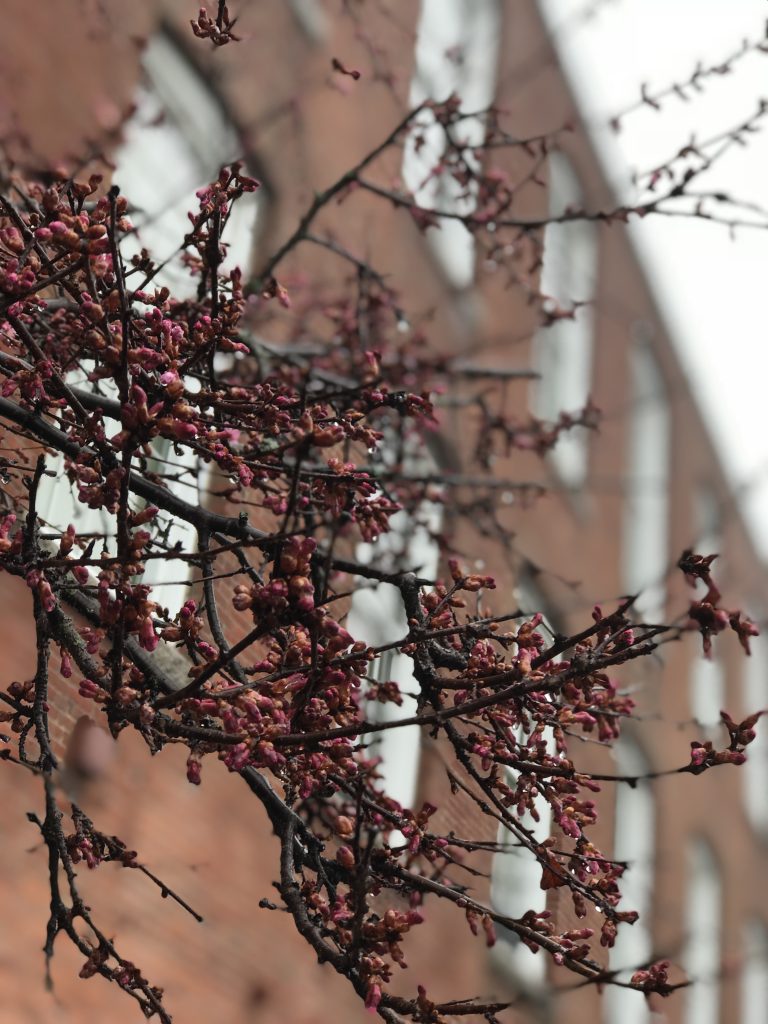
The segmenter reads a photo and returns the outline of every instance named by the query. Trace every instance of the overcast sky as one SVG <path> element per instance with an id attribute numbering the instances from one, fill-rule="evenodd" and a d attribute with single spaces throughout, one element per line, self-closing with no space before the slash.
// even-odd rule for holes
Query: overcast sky
<path id="1" fill-rule="evenodd" d="M 768 5 L 764 0 L 595 0 L 541 0 L 552 29 L 572 23 L 575 15 L 589 5 L 597 10 L 591 21 L 561 33 L 560 54 L 585 114 L 601 135 L 601 149 L 614 180 L 626 179 L 626 167 L 647 169 L 680 149 L 694 131 L 701 140 L 736 125 L 754 112 L 762 95 L 768 101 L 768 54 L 753 54 L 736 63 L 732 74 L 708 79 L 704 93 L 687 103 L 674 96 L 665 101 L 661 113 L 646 108 L 626 118 L 618 136 L 605 129 L 610 117 L 638 99 L 642 82 L 651 92 L 689 78 L 700 59 L 706 66 L 718 63 L 738 49 L 743 39 L 758 40 L 765 34 Z M 765 307 L 768 303 L 768 231 L 742 230 L 731 242 L 727 229 L 698 221 L 651 218 L 633 228 L 644 264 L 691 381 L 710 422 L 710 428 L 733 485 L 745 487 L 745 511 L 763 555 L 768 558 L 768 338 Z M 743 149 L 736 147 L 706 181 L 739 197 L 768 206 L 768 117 L 763 130 Z"/>

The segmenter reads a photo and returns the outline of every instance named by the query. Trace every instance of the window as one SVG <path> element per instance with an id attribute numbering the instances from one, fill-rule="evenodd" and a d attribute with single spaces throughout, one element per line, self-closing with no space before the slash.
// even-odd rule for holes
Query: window
<path id="1" fill-rule="evenodd" d="M 741 982 L 741 1024 L 768 1024 L 768 930 L 762 921 L 755 919 L 748 922 L 744 930 L 744 947 Z"/>
<path id="2" fill-rule="evenodd" d="M 138 240 L 127 239 L 126 253 L 146 245 L 158 261 L 172 256 L 191 225 L 186 212 L 195 208 L 195 190 L 214 179 L 222 165 L 239 157 L 242 148 L 236 131 L 202 77 L 167 36 L 161 33 L 152 38 L 142 54 L 146 81 L 137 94 L 137 112 L 126 126 L 124 142 L 115 155 L 114 179 L 135 209 L 131 217 L 138 230 Z M 77 500 L 72 489 L 55 484 L 49 476 L 41 488 L 41 514 L 59 530 L 72 523 L 80 535 L 94 534 L 104 538 L 103 545 L 108 552 L 115 552 L 116 517 L 99 510 L 91 510 Z M 165 478 L 169 487 L 183 499 L 195 503 L 200 499 L 195 456 L 189 449 L 159 437 L 153 444 L 150 470 Z M 187 598 L 191 564 L 175 560 L 148 560 L 142 581 L 155 586 L 154 598 L 174 616 Z M 247 267 L 256 215 L 256 194 L 246 194 L 234 207 L 224 236 L 231 246 L 225 266 Z M 162 513 L 154 520 L 155 553 L 181 542 L 185 551 L 194 550 L 195 536 L 190 526 Z M 178 259 L 172 259 L 155 280 L 172 288 L 179 297 L 193 293 L 194 283 Z M 69 384 L 92 388 L 86 378 L 93 364 L 86 364 L 66 376 Z M 49 468 L 58 476 L 64 473 L 64 458 L 56 459 Z M 120 430 L 117 421 L 106 420 L 107 435 Z"/>
<path id="3" fill-rule="evenodd" d="M 655 851 L 655 812 L 652 788 L 650 781 L 641 781 L 634 787 L 619 783 L 616 792 L 614 831 L 614 858 L 629 865 L 621 881 L 622 895 L 620 910 L 636 910 L 640 916 L 635 925 L 620 924 L 615 945 L 610 954 L 609 964 L 612 969 L 621 971 L 620 980 L 629 980 L 634 971 L 650 962 L 654 956 L 649 916 L 652 908 L 654 855 Z M 632 990 L 608 986 L 605 993 L 605 1024 L 647 1024 L 650 1020 L 648 1005 L 643 995 Z M 649 765 L 641 750 L 628 737 L 622 737 L 614 749 L 617 775 L 640 776 L 648 773 Z"/>
<path id="4" fill-rule="evenodd" d="M 172 492 L 193 505 L 199 505 L 204 482 L 208 478 L 209 468 L 201 465 L 195 453 L 187 447 L 176 447 L 169 439 L 157 438 L 152 445 L 154 456 L 150 461 L 150 470 L 162 478 Z M 189 583 L 192 573 L 191 562 L 170 559 L 148 561 L 141 581 L 153 586 L 154 598 L 174 616 L 190 595 Z M 192 525 L 172 517 L 169 513 L 161 512 L 156 519 L 154 550 L 170 549 L 179 543 L 182 551 L 189 553 L 197 551 L 197 537 Z M 158 539 L 163 544 L 161 549 L 158 545 Z"/>
<path id="5" fill-rule="evenodd" d="M 460 96 L 463 109 L 471 112 L 482 111 L 492 103 L 495 95 L 498 46 L 501 24 L 501 6 L 498 0 L 422 0 L 415 52 L 415 70 L 409 97 L 410 106 L 415 107 L 429 98 L 444 102 L 453 92 Z M 404 181 L 420 206 L 461 214 L 472 213 L 476 200 L 472 191 L 460 186 L 449 173 L 435 176 L 432 172 L 446 146 L 442 127 L 432 121 L 423 121 L 423 144 L 417 145 L 414 136 L 409 137 L 404 150 L 402 172 Z M 429 229 L 427 238 L 449 281 L 457 288 L 466 288 L 473 282 L 475 269 L 475 245 L 473 236 L 459 220 L 446 220 L 437 228 Z M 485 135 L 482 118 L 473 118 L 462 122 L 455 130 L 457 137 L 471 145 L 479 144 Z"/>
<path id="6" fill-rule="evenodd" d="M 498 839 L 501 849 L 494 854 L 491 872 L 491 905 L 495 911 L 509 917 L 519 918 L 527 911 L 543 912 L 546 908 L 547 892 L 541 888 L 542 867 L 528 849 L 519 845 L 516 837 L 503 824 L 499 826 Z M 517 983 L 525 987 L 538 988 L 545 978 L 547 961 L 544 955 L 532 953 L 521 941 L 515 932 L 496 925 L 497 941 L 491 953 L 495 966 L 503 972 L 512 975 Z M 550 805 L 543 796 L 536 799 L 538 822 L 528 810 L 519 819 L 522 826 L 529 831 L 539 844 L 550 836 L 552 814 Z M 546 603 L 543 596 L 528 579 L 517 586 L 515 596 L 521 609 L 531 615 L 544 609 Z M 546 617 L 539 629 L 548 640 L 555 633 Z M 518 773 L 507 767 L 505 780 L 510 787 L 516 786 Z M 547 738 L 551 742 L 550 729 Z"/>
<path id="7" fill-rule="evenodd" d="M 685 922 L 685 942 L 683 962 L 687 975 L 694 982 L 685 991 L 684 1024 L 719 1024 L 721 917 L 721 886 L 718 868 L 712 850 L 706 841 L 698 839 L 690 846 L 688 861 L 688 889 Z"/>
<path id="8" fill-rule="evenodd" d="M 694 494 L 694 510 L 695 536 L 692 541 L 695 552 L 703 555 L 720 554 L 722 542 L 721 531 L 721 515 L 720 504 L 717 494 L 711 487 L 702 484 L 698 486 Z"/>
<path id="9" fill-rule="evenodd" d="M 719 712 L 726 706 L 726 677 L 723 664 L 715 654 L 710 658 L 705 658 L 697 648 L 690 669 L 690 703 L 692 718 L 707 731 L 708 736 L 716 732 L 721 721 Z"/>
<path id="10" fill-rule="evenodd" d="M 440 515 L 439 507 L 425 501 L 414 522 L 405 512 L 398 512 L 391 520 L 392 532 L 381 536 L 375 545 L 359 545 L 358 559 L 369 563 L 382 557 L 394 556 L 396 564 L 414 571 L 426 578 L 434 578 L 438 568 L 438 548 L 431 535 L 439 527 Z M 362 585 L 353 596 L 347 627 L 354 638 L 374 648 L 401 640 L 409 631 L 399 591 L 393 585 L 380 583 L 374 586 Z M 406 808 L 411 808 L 416 797 L 421 731 L 418 725 L 385 730 L 369 738 L 368 755 L 382 758 L 379 766 L 384 792 Z M 369 669 L 369 678 L 378 682 L 393 681 L 398 684 L 402 697 L 402 705 L 367 700 L 365 710 L 368 721 L 381 723 L 410 717 L 417 713 L 416 684 L 411 658 L 394 649 L 383 653 Z"/>
<path id="11" fill-rule="evenodd" d="M 534 364 L 541 377 L 536 383 L 534 407 L 537 417 L 555 423 L 562 412 L 574 413 L 584 408 L 590 395 L 594 325 L 594 312 L 590 301 L 594 296 L 597 253 L 597 236 L 595 226 L 587 221 L 574 221 L 569 223 L 549 224 L 545 230 L 540 290 L 554 309 L 570 310 L 576 303 L 587 303 L 576 308 L 572 318 L 557 319 L 550 325 L 539 330 L 534 341 Z M 589 433 L 585 428 L 577 427 L 562 434 L 551 454 L 552 462 L 563 483 L 572 488 L 578 488 L 583 484 L 587 474 Z M 562 153 L 552 152 L 549 158 L 549 216 L 557 217 L 569 209 L 583 206 L 583 197 L 578 179 L 568 158 Z"/>
<path id="12" fill-rule="evenodd" d="M 515 836 L 504 826 L 500 826 L 498 840 L 502 849 L 493 856 L 491 880 L 491 906 L 496 912 L 512 918 L 519 918 L 530 909 L 539 914 L 546 909 L 547 892 L 541 888 L 542 867 L 528 849 L 520 846 Z M 543 982 L 546 971 L 546 958 L 540 954 L 534 955 L 521 941 L 515 932 L 496 925 L 497 941 L 492 950 L 493 961 L 498 968 L 526 984 L 535 986 Z M 520 823 L 539 844 L 548 838 L 551 830 L 551 806 L 541 797 L 535 802 L 539 818 L 538 823 L 528 811 L 520 819 Z M 507 768 L 506 781 L 511 787 L 516 784 L 517 773 Z"/>
<path id="13" fill-rule="evenodd" d="M 126 126 L 124 141 L 115 155 L 114 179 L 128 199 L 139 238 L 126 240 L 125 252 L 136 251 L 144 244 L 159 262 L 173 256 L 190 225 L 187 212 L 195 207 L 195 190 L 214 179 L 222 165 L 240 157 L 242 147 L 236 131 L 205 81 L 166 34 L 159 33 L 150 40 L 142 54 L 146 82 L 138 91 L 136 113 Z M 99 510 L 90 510 L 77 500 L 73 491 L 47 479 L 40 493 L 45 518 L 60 530 L 72 523 L 80 535 L 95 534 L 104 537 L 103 545 L 109 553 L 115 550 L 116 518 Z M 153 442 L 150 470 L 161 476 L 175 493 L 194 504 L 199 498 L 195 456 L 189 449 L 160 438 Z M 154 598 L 174 616 L 188 596 L 189 563 L 172 560 L 148 560 L 142 581 L 157 587 Z M 223 238 L 231 245 L 224 267 L 238 265 L 247 269 L 257 209 L 256 194 L 246 194 L 234 207 Z M 194 550 L 195 537 L 191 527 L 161 512 L 155 520 L 155 553 L 180 541 L 185 551 Z M 194 293 L 194 282 L 178 258 L 172 258 L 154 280 L 170 287 L 179 298 Z M 85 365 L 67 376 L 70 384 L 92 388 L 85 378 L 92 365 Z M 63 474 L 63 458 L 58 458 L 50 468 L 58 475 Z M 120 430 L 117 421 L 107 420 L 107 434 Z"/>
<path id="14" fill-rule="evenodd" d="M 623 543 L 624 585 L 627 593 L 640 594 L 635 606 L 637 614 L 652 622 L 660 622 L 664 616 L 666 597 L 665 579 L 668 566 L 668 489 L 670 466 L 670 418 L 663 379 L 653 353 L 644 339 L 636 339 L 630 353 L 630 416 L 628 428 L 627 474 L 625 480 L 625 503 Z"/>
<path id="15" fill-rule="evenodd" d="M 763 716 L 756 724 L 756 738 L 747 749 L 747 761 L 742 769 L 746 810 L 754 828 L 768 833 L 768 716 Z M 751 656 L 743 661 L 743 707 L 746 715 L 768 707 L 768 639 L 760 626 L 762 635 L 750 638 Z"/>
<path id="16" fill-rule="evenodd" d="M 96 558 L 104 549 L 110 554 L 116 554 L 117 517 L 102 509 L 91 509 L 76 497 L 76 487 L 65 480 L 65 460 L 61 454 L 49 461 L 39 492 L 39 511 L 44 520 L 59 532 L 65 531 L 70 523 L 74 526 L 80 539 L 98 538 L 93 552 Z M 165 479 L 168 486 L 183 499 L 194 504 L 199 502 L 196 469 L 196 456 L 186 447 L 175 448 L 170 440 L 159 437 L 152 442 L 153 458 L 148 462 L 150 471 Z M 154 587 L 153 598 L 174 617 L 189 595 L 190 563 L 171 559 L 150 559 L 145 563 L 146 569 L 140 580 Z M 161 511 L 145 529 L 152 529 L 154 538 L 152 551 L 157 554 L 179 543 L 185 552 L 194 550 L 196 538 L 193 527 Z M 87 375 L 93 368 L 93 362 L 84 360 L 80 369 L 69 372 L 65 378 L 71 387 L 93 390 L 95 386 L 87 380 Z M 118 398 L 114 382 L 101 381 L 98 385 L 99 392 L 109 398 Z M 107 438 L 121 430 L 118 421 L 105 416 L 104 425 Z"/>
<path id="17" fill-rule="evenodd" d="M 689 686 L 691 714 L 694 720 L 706 729 L 708 737 L 712 737 L 717 731 L 721 721 L 720 714 L 726 703 L 726 675 L 724 666 L 714 652 L 711 658 L 702 657 L 700 643 L 698 643 L 689 669 Z M 700 484 L 695 490 L 693 496 L 693 522 L 695 534 L 692 540 L 694 551 L 703 555 L 719 553 L 721 548 L 721 523 L 720 506 L 717 495 L 711 486 Z M 699 581 L 698 586 L 703 592 L 704 586 Z"/>
<path id="18" fill-rule="evenodd" d="M 311 42 L 319 43 L 328 35 L 328 19 L 319 0 L 289 0 L 290 7 L 296 20 Z"/>
<path id="19" fill-rule="evenodd" d="M 139 233 L 135 251 L 145 245 L 158 262 L 173 256 L 191 225 L 186 213 L 196 210 L 195 190 L 215 179 L 222 165 L 242 157 L 242 143 L 222 106 L 205 81 L 170 38 L 160 32 L 149 41 L 142 56 L 146 82 L 138 91 L 136 112 L 126 126 L 123 144 L 116 154 L 114 180 L 131 203 L 131 218 Z M 237 265 L 246 270 L 249 260 L 258 205 L 258 192 L 244 195 L 235 205 L 223 236 L 230 249 L 224 268 Z M 194 293 L 194 281 L 175 256 L 155 279 L 173 289 L 180 298 Z"/>

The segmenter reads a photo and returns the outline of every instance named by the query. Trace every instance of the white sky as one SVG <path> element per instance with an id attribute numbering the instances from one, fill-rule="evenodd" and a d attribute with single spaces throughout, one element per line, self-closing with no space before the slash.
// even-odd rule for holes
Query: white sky
<path id="1" fill-rule="evenodd" d="M 642 82 L 652 92 L 690 77 L 699 59 L 706 65 L 718 63 L 737 49 L 743 39 L 758 40 L 765 34 L 768 5 L 764 0 L 598 0 L 594 19 L 562 34 L 559 53 L 585 114 L 601 135 L 600 149 L 612 178 L 626 181 L 626 168 L 648 169 L 679 150 L 694 131 L 701 140 L 732 127 L 753 113 L 762 94 L 768 100 L 768 54 L 751 54 L 737 63 L 732 74 L 706 80 L 703 94 L 687 103 L 670 96 L 660 113 L 646 108 L 626 118 L 618 137 L 606 129 L 609 118 L 639 98 Z M 726 228 L 698 221 L 649 218 L 632 229 L 648 275 L 733 486 L 744 487 L 744 508 L 762 554 L 768 557 L 768 337 L 765 306 L 768 295 L 768 231 L 741 230 L 731 242 Z M 768 116 L 763 131 L 753 136 L 749 147 L 731 152 L 701 183 L 768 206 Z M 590 0 L 541 0 L 552 29 L 568 23 Z"/>

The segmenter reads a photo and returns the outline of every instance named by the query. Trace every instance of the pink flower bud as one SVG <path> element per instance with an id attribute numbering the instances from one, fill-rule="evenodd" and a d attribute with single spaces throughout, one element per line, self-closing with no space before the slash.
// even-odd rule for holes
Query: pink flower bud
<path id="1" fill-rule="evenodd" d="M 195 424 L 183 422 L 178 420 L 174 420 L 171 429 L 174 437 L 180 440 L 190 440 L 196 437 L 198 429 Z"/>
<path id="2" fill-rule="evenodd" d="M 38 585 L 38 593 L 42 603 L 44 610 L 48 613 L 52 612 L 56 606 L 56 601 L 49 582 L 43 578 Z"/>
<path id="3" fill-rule="evenodd" d="M 336 860 L 345 868 L 349 870 L 353 869 L 355 865 L 355 858 L 352 850 L 347 846 L 341 846 L 336 853 Z"/>
<path id="4" fill-rule="evenodd" d="M 92 680 L 88 679 L 81 680 L 79 687 L 79 693 L 81 697 L 92 699 L 104 698 L 104 692 L 98 684 Z"/>
<path id="5" fill-rule="evenodd" d="M 158 638 L 155 632 L 151 618 L 148 616 L 142 620 L 139 630 L 139 643 L 142 648 L 151 652 L 155 650 L 158 644 Z"/>
<path id="6" fill-rule="evenodd" d="M 382 991 L 380 985 L 376 984 L 372 984 L 367 991 L 365 1001 L 365 1007 L 370 1010 L 375 1012 L 382 998 Z"/>
<path id="7" fill-rule="evenodd" d="M 71 567 L 72 573 L 78 583 L 83 586 L 87 584 L 89 580 L 89 571 L 87 567 L 82 565 L 75 565 Z"/>
<path id="8" fill-rule="evenodd" d="M 197 759 L 190 756 L 187 761 L 186 766 L 186 772 L 188 781 L 194 785 L 200 785 L 201 781 L 201 762 Z"/>

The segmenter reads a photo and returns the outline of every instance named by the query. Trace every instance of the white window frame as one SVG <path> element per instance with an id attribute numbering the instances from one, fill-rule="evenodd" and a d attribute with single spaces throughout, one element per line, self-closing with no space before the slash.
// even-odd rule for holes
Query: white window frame
<path id="1" fill-rule="evenodd" d="M 491 878 L 491 905 L 494 911 L 510 918 L 519 918 L 529 910 L 540 913 L 546 909 L 548 893 L 541 888 L 542 866 L 527 848 L 520 846 L 516 836 L 504 825 L 500 825 L 497 840 L 502 848 L 493 855 Z M 491 952 L 492 961 L 496 969 L 527 987 L 534 988 L 543 985 L 547 968 L 547 957 L 529 950 L 515 933 L 496 925 L 496 942 Z M 535 820 L 530 811 L 526 811 L 519 819 L 521 826 L 530 832 L 537 843 L 543 843 L 550 835 L 552 817 L 551 806 L 542 796 L 535 800 L 539 821 Z M 505 781 L 512 787 L 516 782 L 516 773 L 510 769 L 505 769 Z"/>
<path id="2" fill-rule="evenodd" d="M 41 516 L 50 526 L 63 533 L 71 523 L 80 537 L 95 533 L 103 537 L 94 547 L 94 558 L 104 550 L 111 556 L 116 555 L 117 517 L 103 509 L 92 509 L 77 499 L 76 488 L 66 477 L 64 455 L 59 453 L 47 463 L 47 472 L 40 484 L 38 509 Z M 153 586 L 152 595 L 161 607 L 167 608 L 172 619 L 188 598 L 192 567 L 190 562 L 170 559 L 148 559 L 140 583 Z M 169 461 L 182 480 L 169 482 L 169 491 L 193 505 L 200 504 L 199 483 L 194 474 L 201 471 L 196 454 L 184 445 L 176 448 L 170 439 L 159 437 L 152 442 L 153 453 L 159 462 Z M 161 510 L 152 524 L 144 528 L 157 532 L 158 526 L 166 537 L 169 549 L 180 542 L 182 551 L 189 554 L 196 548 L 196 535 L 192 525 L 178 520 Z M 65 378 L 69 386 L 90 390 L 94 387 L 85 377 L 93 367 L 92 361 L 83 361 L 82 369 L 70 371 Z M 104 428 L 107 438 L 119 432 L 121 423 L 109 417 L 104 417 Z M 110 398 L 117 399 L 117 390 L 114 382 L 100 381 L 98 387 Z M 88 567 L 94 579 L 98 567 Z M 152 551 L 158 553 L 163 550 L 153 544 Z"/>
<path id="3" fill-rule="evenodd" d="M 640 916 L 633 925 L 623 924 L 619 926 L 615 944 L 609 954 L 609 967 L 620 972 L 619 980 L 628 981 L 633 973 L 650 962 L 653 955 L 653 943 L 650 919 L 653 903 L 656 811 L 652 785 L 649 780 L 640 780 L 634 787 L 621 783 L 617 784 L 614 823 L 613 858 L 628 865 L 621 881 L 622 898 L 618 910 L 636 910 Z M 604 998 L 604 1024 L 648 1024 L 651 1018 L 647 1002 L 642 994 L 630 989 L 608 986 Z M 616 774 L 637 778 L 647 774 L 650 766 L 640 747 L 629 737 L 623 735 L 613 749 Z"/>
<path id="4" fill-rule="evenodd" d="M 713 650 L 711 658 L 703 657 L 700 641 L 695 648 L 689 668 L 689 704 L 692 718 L 706 731 L 707 738 L 714 738 L 718 733 L 721 722 L 720 711 L 726 706 L 727 678 L 725 665 Z M 699 483 L 693 493 L 693 520 L 695 532 L 693 547 L 696 553 L 706 556 L 720 553 L 721 543 L 721 514 L 718 496 L 714 488 L 706 483 Z M 698 581 L 699 588 L 704 586 Z"/>
<path id="5" fill-rule="evenodd" d="M 129 254 L 146 246 L 155 262 L 170 261 L 153 279 L 158 284 L 167 285 L 177 297 L 192 297 L 197 283 L 174 254 L 191 227 L 187 213 L 197 211 L 196 190 L 215 180 L 221 167 L 242 157 L 242 141 L 220 102 L 201 75 L 167 33 L 159 32 L 150 38 L 141 57 L 146 80 L 137 92 L 135 113 L 125 127 L 123 143 L 116 152 L 113 179 L 129 201 L 137 237 L 126 239 L 125 251 Z M 234 206 L 222 238 L 230 247 L 221 269 L 228 270 L 236 265 L 248 271 L 261 199 L 258 191 L 244 194 Z"/>
<path id="6" fill-rule="evenodd" d="M 414 55 L 415 67 L 409 95 L 411 109 L 430 99 L 442 102 L 455 92 L 461 98 L 462 109 L 472 112 L 483 111 L 495 98 L 502 11 L 500 0 L 422 0 Z M 403 181 L 421 207 L 466 215 L 474 210 L 476 203 L 474 193 L 463 197 L 461 187 L 448 175 L 433 176 L 429 173 L 439 161 L 445 148 L 444 132 L 440 125 L 425 115 L 419 121 L 423 144 L 417 147 L 413 134 L 409 135 L 404 148 L 402 167 Z M 457 289 L 465 289 L 472 285 L 475 276 L 476 250 L 474 235 L 458 220 L 448 218 L 440 222 L 440 227 L 427 229 L 427 241 L 449 282 Z M 485 127 L 482 117 L 465 120 L 456 130 L 457 136 L 472 146 L 483 142 Z"/>
<path id="7" fill-rule="evenodd" d="M 768 1024 L 768 928 L 763 920 L 751 918 L 744 927 L 744 943 L 741 978 L 741 1007 L 740 1024 Z"/>
<path id="8" fill-rule="evenodd" d="M 439 563 L 439 548 L 433 537 L 439 531 L 442 519 L 442 506 L 424 499 L 413 515 L 403 509 L 390 518 L 390 532 L 378 536 L 376 543 L 359 543 L 356 554 L 362 564 L 378 563 L 415 572 L 424 579 L 436 579 Z M 360 583 L 352 598 L 346 626 L 353 638 L 375 648 L 401 640 L 408 634 L 409 629 L 400 591 L 392 584 L 364 580 Z M 377 769 L 384 792 L 404 808 L 412 809 L 417 795 L 421 740 L 421 727 L 415 724 L 386 730 L 368 736 L 367 755 L 381 758 Z M 382 653 L 368 669 L 368 679 L 377 682 L 395 681 L 402 696 L 402 705 L 363 699 L 366 721 L 373 723 L 384 723 L 412 717 L 417 713 L 417 683 L 414 677 L 412 658 L 395 649 Z M 420 476 L 435 470 L 435 462 L 420 438 L 405 438 L 402 461 L 404 475 Z M 388 444 L 386 434 L 380 455 L 385 466 L 391 462 L 392 443 Z"/>
<path id="9" fill-rule="evenodd" d="M 746 814 L 754 829 L 763 835 L 768 835 L 768 715 L 763 715 L 755 726 L 756 737 L 746 750 L 747 760 L 742 769 L 743 795 Z M 743 709 L 746 716 L 768 707 L 768 637 L 762 630 L 760 635 L 750 638 L 751 656 L 742 660 Z M 762 616 L 751 614 L 753 621 L 762 621 Z"/>
<path id="10" fill-rule="evenodd" d="M 136 111 L 125 127 L 123 144 L 116 151 L 113 178 L 131 204 L 131 217 L 138 233 L 125 239 L 123 250 L 127 256 L 146 245 L 156 262 L 171 257 L 191 227 L 187 212 L 196 208 L 195 191 L 215 179 L 222 165 L 241 157 L 242 144 L 217 97 L 173 40 L 163 31 L 150 38 L 141 56 L 146 81 L 138 90 Z M 48 477 L 41 486 L 41 514 L 56 527 L 64 530 L 71 522 L 79 533 L 105 533 L 105 550 L 115 555 L 116 517 L 80 504 L 70 486 L 63 486 L 64 460 L 60 455 L 49 467 L 56 477 L 55 485 Z M 173 616 L 188 598 L 192 564 L 172 559 L 149 559 L 141 581 L 153 586 L 153 598 Z M 258 193 L 248 193 L 235 204 L 223 237 L 230 249 L 222 269 L 238 265 L 247 271 L 259 202 Z M 201 480 L 194 473 L 207 474 L 190 448 L 159 437 L 152 444 L 158 461 L 168 460 L 183 479 L 168 486 L 171 491 L 193 504 L 200 501 Z M 167 285 L 178 298 L 193 295 L 197 284 L 176 257 L 155 276 L 154 284 Z M 196 536 L 189 524 L 171 519 L 166 535 L 170 548 L 179 542 L 186 553 L 195 550 Z M 68 383 L 89 387 L 83 376 L 93 365 L 85 365 L 67 376 Z M 106 433 L 118 433 L 118 421 L 105 419 Z M 168 514 L 159 512 L 157 526 L 168 520 Z"/>
<path id="11" fill-rule="evenodd" d="M 319 43 L 327 38 L 329 31 L 329 19 L 319 0 L 287 0 L 294 17 L 308 38 L 314 43 Z"/>
<path id="12" fill-rule="evenodd" d="M 537 331 L 533 344 L 534 367 L 541 376 L 534 386 L 534 407 L 536 415 L 543 420 L 554 423 L 562 412 L 572 413 L 585 408 L 591 392 L 594 343 L 595 320 L 593 300 L 596 286 L 598 251 L 598 234 L 595 224 L 584 219 L 569 222 L 548 224 L 544 231 L 542 268 L 539 289 L 543 297 L 559 309 L 569 310 L 575 303 L 581 303 L 570 318 L 559 319 Z M 589 429 L 576 427 L 562 433 L 550 455 L 551 462 L 560 480 L 574 491 L 583 485 L 588 473 Z M 549 217 L 558 217 L 568 210 L 582 207 L 584 200 L 580 182 L 571 161 L 565 154 L 555 151 L 549 155 Z"/>
<path id="13" fill-rule="evenodd" d="M 690 844 L 688 852 L 688 889 L 685 913 L 685 943 L 682 963 L 692 984 L 684 990 L 684 1024 L 720 1024 L 721 929 L 722 925 L 722 887 L 719 868 L 710 844 L 700 836 Z"/>
<path id="14" fill-rule="evenodd" d="M 691 714 L 696 723 L 705 730 L 708 738 L 714 738 L 718 733 L 721 722 L 720 711 L 726 706 L 727 680 L 725 667 L 721 658 L 713 651 L 711 658 L 705 658 L 698 642 L 689 669 L 689 695 Z"/>
<path id="15" fill-rule="evenodd" d="M 696 488 L 694 494 L 694 508 L 695 536 L 693 540 L 693 547 L 696 553 L 706 556 L 712 554 L 721 555 L 722 539 L 722 523 L 721 506 L 718 494 L 714 487 L 701 482 Z"/>
<path id="16" fill-rule="evenodd" d="M 645 340 L 637 338 L 630 350 L 630 407 L 628 424 L 623 541 L 623 567 L 624 587 L 627 593 L 639 595 L 634 607 L 635 615 L 654 623 L 663 621 L 666 605 L 666 581 L 669 553 L 669 499 L 668 490 L 670 478 L 671 418 L 664 379 L 656 355 Z"/>
<path id="17" fill-rule="evenodd" d="M 548 891 L 541 888 L 542 866 L 528 849 L 520 846 L 516 836 L 504 825 L 500 823 L 497 840 L 502 848 L 492 856 L 490 899 L 493 910 L 510 918 L 519 918 L 530 909 L 539 914 L 547 908 Z M 496 925 L 497 940 L 491 952 L 492 963 L 497 970 L 530 992 L 543 987 L 547 969 L 547 957 L 542 954 L 533 954 L 513 931 L 502 929 Z M 531 833 L 536 842 L 543 843 L 551 835 L 552 809 L 544 797 L 540 796 L 535 800 L 538 822 L 528 810 L 520 818 L 520 824 Z M 527 579 L 520 582 L 514 591 L 517 604 L 528 616 L 543 611 L 547 603 L 545 597 L 531 581 Z M 505 780 L 511 787 L 515 786 L 518 773 L 510 768 L 505 768 Z M 555 631 L 546 616 L 540 628 L 545 635 L 555 636 Z M 551 729 L 546 731 L 548 745 L 552 743 Z"/>
<path id="18" fill-rule="evenodd" d="M 417 795 L 421 737 L 421 728 L 416 724 L 387 730 L 368 736 L 367 756 L 381 758 L 377 769 L 384 792 L 404 808 L 412 808 Z M 409 631 L 400 591 L 394 585 L 383 583 L 372 585 L 366 583 L 354 593 L 346 625 L 353 638 L 373 647 L 379 647 L 402 639 Z M 437 572 L 439 551 L 430 534 L 439 525 L 439 509 L 426 503 L 417 518 L 429 525 L 414 524 L 402 511 L 391 518 L 391 533 L 379 538 L 381 550 L 394 539 L 404 543 L 403 563 L 425 578 L 433 580 Z M 394 649 L 380 656 L 368 670 L 368 677 L 375 682 L 392 681 L 397 682 L 402 698 L 402 705 L 365 700 L 365 715 L 368 722 L 382 724 L 414 716 L 417 712 L 417 684 L 413 674 L 413 663 L 410 657 Z M 362 562 L 372 561 L 376 545 L 360 545 L 358 556 Z"/>

